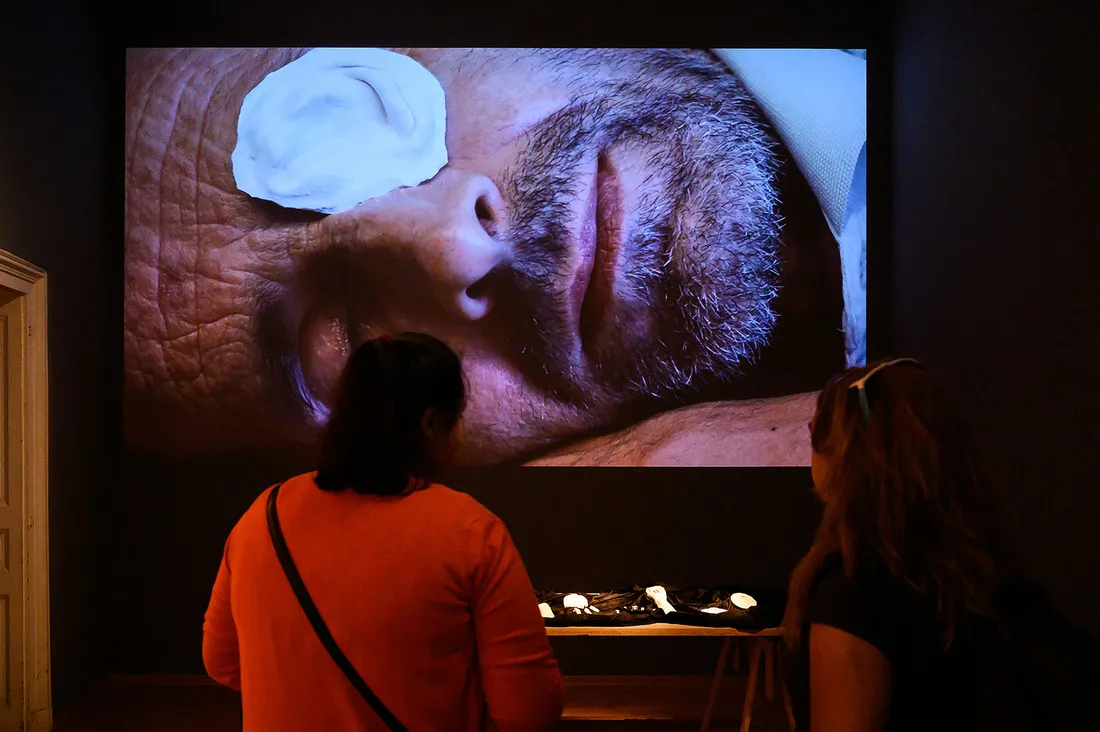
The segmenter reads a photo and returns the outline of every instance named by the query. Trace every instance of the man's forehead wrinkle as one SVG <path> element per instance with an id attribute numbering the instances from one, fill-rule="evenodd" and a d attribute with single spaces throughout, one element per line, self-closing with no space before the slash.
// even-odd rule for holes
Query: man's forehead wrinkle
<path id="1" fill-rule="evenodd" d="M 203 104 L 198 135 L 198 145 L 195 156 L 195 196 L 194 200 L 195 226 L 195 248 L 193 292 L 195 296 L 193 304 L 193 319 L 196 334 L 195 343 L 197 353 L 196 366 L 199 372 L 193 377 L 200 382 L 196 385 L 204 389 L 207 385 L 204 367 L 203 330 L 198 293 L 200 272 L 205 254 L 203 247 L 203 228 L 199 226 L 198 220 L 200 209 L 199 199 L 201 187 L 200 173 L 205 162 L 204 158 L 207 126 L 212 100 L 218 89 L 229 74 L 221 76 L 207 95 Z"/>
<path id="2" fill-rule="evenodd" d="M 210 330 L 217 329 L 223 336 L 205 347 L 199 359 L 199 378 L 186 380 L 180 385 L 183 390 L 197 394 L 224 393 L 217 385 L 209 382 L 210 374 L 232 374 L 235 378 L 248 379 L 255 371 L 256 362 L 251 349 L 247 344 L 250 332 L 248 315 L 241 313 L 227 313 L 205 323 L 198 324 L 193 334 L 185 334 L 165 344 L 168 349 L 178 347 L 185 352 L 191 348 L 190 340 L 200 338 L 203 329 Z"/>
<path id="3" fill-rule="evenodd" d="M 134 362 L 147 388 L 155 387 L 157 378 L 166 378 L 163 356 L 158 339 L 150 335 L 135 331 L 133 322 L 127 322 L 125 336 L 130 345 L 125 351 L 128 367 Z M 126 299 L 144 301 L 139 306 L 141 314 L 151 313 L 153 317 L 160 316 L 155 310 L 156 292 L 155 287 L 157 276 L 155 258 L 149 256 L 154 261 L 138 262 L 128 261 L 126 267 Z M 153 287 L 141 287 L 142 280 L 152 283 Z"/>
<path id="4" fill-rule="evenodd" d="M 252 250 L 271 267 L 271 272 L 261 273 L 268 279 L 281 279 L 295 268 L 299 260 L 313 252 L 318 251 L 328 245 L 330 240 L 326 232 L 326 219 L 301 222 L 297 225 L 273 232 L 272 236 L 258 236 L 252 246 Z"/>
<path id="5" fill-rule="evenodd" d="M 161 344 L 159 353 L 152 356 L 161 370 L 170 369 L 165 380 L 201 388 L 213 388 L 216 384 L 203 384 L 208 376 L 210 335 L 202 332 L 206 322 L 223 314 L 206 312 L 201 299 L 203 291 L 224 281 L 228 273 L 220 271 L 220 261 L 208 261 L 215 252 L 248 256 L 243 250 L 258 248 L 265 269 L 272 269 L 287 252 L 286 236 L 249 236 L 266 217 L 258 214 L 247 197 L 233 189 L 229 148 L 214 145 L 215 112 L 229 110 L 248 90 L 249 64 L 273 62 L 275 55 L 262 58 L 254 52 L 196 52 L 183 57 L 173 54 L 175 78 L 158 89 L 153 89 L 154 102 L 142 119 L 145 132 L 133 145 L 150 145 L 159 155 L 136 154 L 146 165 L 135 164 L 130 198 L 138 192 L 143 174 L 158 192 L 155 206 L 147 207 L 146 215 L 160 220 L 154 236 L 144 246 L 133 238 L 141 232 L 130 231 L 134 252 L 156 248 L 156 263 L 149 272 L 156 295 L 154 341 Z M 219 120 L 222 125 L 235 127 L 235 115 Z M 157 125 L 168 134 L 153 134 Z M 134 209 L 135 220 L 140 220 L 142 212 Z"/>
<path id="6" fill-rule="evenodd" d="M 169 126 L 170 130 L 159 164 L 155 169 L 159 218 L 157 255 L 158 259 L 155 288 L 160 325 L 157 344 L 161 352 L 160 356 L 170 380 L 178 384 L 178 379 L 165 340 L 170 338 L 176 324 L 167 314 L 174 311 L 168 306 L 168 300 L 176 294 L 180 278 L 173 261 L 178 256 L 178 252 L 172 252 L 172 237 L 168 234 L 174 222 L 179 227 L 182 221 L 173 222 L 171 212 L 175 211 L 177 219 L 183 219 L 180 207 L 167 199 L 168 192 L 167 187 L 172 180 L 187 180 L 190 176 L 184 175 L 172 176 L 170 169 L 179 157 L 170 153 L 174 150 L 173 139 L 178 131 L 178 117 L 182 100 L 187 92 L 188 85 L 173 84 L 169 99 L 162 99 L 158 89 L 150 90 L 149 101 L 157 99 L 160 113 L 153 118 Z M 185 63 L 180 63 L 180 53 L 173 56 L 173 73 L 179 73 L 180 68 L 188 68 Z M 142 117 L 151 110 L 147 105 Z M 172 267 L 166 272 L 166 266 Z"/>
<path id="7" fill-rule="evenodd" d="M 163 165 L 159 191 L 162 216 L 161 257 L 169 272 L 162 265 L 162 275 L 157 302 L 162 312 L 175 313 L 174 317 L 166 317 L 165 348 L 172 344 L 178 358 L 165 357 L 171 379 L 177 386 L 197 377 L 198 358 L 188 359 L 181 340 L 197 343 L 197 263 L 201 241 L 198 223 L 198 152 L 201 141 L 192 139 L 206 112 L 208 98 L 196 106 L 191 102 L 202 99 L 203 85 L 197 82 L 212 69 L 190 57 L 188 65 L 188 73 L 174 100 L 173 124 L 168 146 L 174 153 L 166 157 Z M 200 109 L 197 120 L 191 110 Z"/>
<path id="8" fill-rule="evenodd" d="M 160 223 L 157 268 L 157 308 L 163 324 L 158 337 L 162 345 L 162 358 L 170 380 L 180 389 L 191 386 L 201 371 L 197 336 L 201 318 L 198 311 L 199 259 L 202 249 L 204 228 L 200 224 L 200 212 L 207 208 L 200 204 L 199 155 L 202 143 L 201 130 L 209 107 L 210 85 L 195 82 L 220 72 L 219 65 L 200 55 L 188 55 L 188 77 L 175 85 L 175 103 L 167 149 L 160 170 L 158 202 Z M 183 107 L 184 101 L 190 102 L 198 99 L 200 105 Z M 197 109 L 198 113 L 187 114 L 186 109 Z"/>
<path id="9" fill-rule="evenodd" d="M 255 230 L 240 239 L 253 256 L 265 266 L 256 268 L 256 273 L 273 280 L 282 280 L 293 268 L 299 252 L 307 252 L 309 246 L 304 233 L 310 224 L 304 224 L 274 226 Z"/>
<path id="10" fill-rule="evenodd" d="M 239 237 L 228 245 L 218 248 L 209 248 L 197 262 L 195 272 L 196 282 L 204 284 L 239 285 L 244 283 L 253 268 L 245 269 L 239 265 L 244 259 L 240 256 L 243 251 L 251 251 L 250 241 L 254 238 L 254 234 L 250 233 Z M 201 322 L 205 319 L 201 317 L 201 310 L 195 322 Z M 200 304 L 206 299 L 202 297 Z"/>
<path id="11" fill-rule="evenodd" d="M 193 330 L 181 333 L 165 340 L 164 345 L 168 347 L 172 347 L 186 340 L 193 339 L 201 328 L 223 327 L 227 325 L 232 326 L 243 333 L 247 331 L 247 322 L 249 318 L 247 314 L 239 312 L 233 312 L 217 316 L 208 322 L 197 324 Z M 213 346 L 210 351 L 227 346 L 239 347 L 244 348 L 244 344 L 236 339 L 227 339 L 222 344 Z"/>
<path id="12" fill-rule="evenodd" d="M 158 64 L 155 71 L 143 84 L 140 93 L 132 96 L 132 78 L 128 79 L 127 90 L 127 96 L 131 98 L 131 104 L 135 101 L 140 101 L 140 109 L 130 115 L 128 119 L 127 141 L 128 149 L 128 158 L 126 166 L 128 186 L 134 176 L 135 162 L 139 145 L 140 130 L 144 127 L 147 111 L 154 96 L 151 91 L 171 64 L 172 57 L 168 57 Z M 131 66 L 128 53 L 127 66 L 129 71 Z M 131 203 L 127 195 L 127 207 Z"/>
<path id="13" fill-rule="evenodd" d="M 208 124 L 215 99 L 226 93 L 226 86 L 237 86 L 237 82 L 243 77 L 242 68 L 252 60 L 246 53 L 235 56 L 236 63 L 221 70 L 215 82 L 210 88 L 202 105 L 202 113 L 198 133 L 198 146 L 195 157 L 195 210 L 196 220 L 195 233 L 196 237 L 195 282 L 194 322 L 196 326 L 196 346 L 199 373 L 195 376 L 200 382 L 199 387 L 206 387 L 209 367 L 207 350 L 209 346 L 204 337 L 204 325 L 198 293 L 198 278 L 204 275 L 202 271 L 209 257 L 208 250 L 213 251 L 217 241 L 207 243 L 205 235 L 212 230 L 199 224 L 200 213 L 206 207 L 201 207 L 199 197 L 204 187 L 202 175 L 209 165 L 210 170 L 225 169 L 227 163 L 231 166 L 231 160 L 227 160 L 226 149 L 218 149 L 212 153 L 213 160 L 207 160 Z M 232 247 L 243 236 L 233 239 L 228 246 Z M 232 193 L 210 186 L 224 195 Z M 218 344 L 219 338 L 214 337 L 214 343 Z M 233 133 L 236 127 L 234 116 Z M 215 207 L 218 198 L 215 194 Z"/>
<path id="14" fill-rule="evenodd" d="M 149 134 L 149 126 L 169 126 L 172 121 L 159 114 L 149 116 L 150 108 L 159 108 L 161 100 L 158 90 L 166 74 L 180 68 L 179 51 L 128 53 L 127 66 L 133 83 L 135 75 L 145 77 L 135 101 L 141 105 L 128 122 L 129 159 L 127 163 L 126 228 L 127 242 L 135 229 L 148 229 L 156 254 L 155 261 L 148 263 L 151 293 L 158 293 L 160 286 L 161 227 L 147 227 L 143 222 L 148 213 L 132 199 L 145 187 L 163 188 L 162 165 L 170 150 L 162 137 Z M 165 354 L 154 339 L 154 350 L 159 350 L 159 357 L 146 358 L 143 349 L 137 349 L 137 358 L 143 369 L 159 373 L 163 368 Z M 163 334 L 168 327 L 159 305 L 146 315 L 152 319 L 154 330 Z M 159 56 L 158 63 L 151 69 L 140 68 L 139 57 L 144 55 Z M 129 214 L 134 214 L 140 223 L 133 228 L 130 224 Z M 138 154 L 140 148 L 147 148 L 148 156 Z M 128 91 L 133 92 L 133 84 L 128 84 Z"/>
<path id="15" fill-rule="evenodd" d="M 164 317 L 156 305 L 159 286 L 159 245 L 154 244 L 154 251 L 141 247 L 131 247 L 129 237 L 126 244 L 129 250 L 126 276 L 127 282 L 126 291 L 135 295 L 139 292 L 145 291 L 144 298 L 150 307 L 142 308 L 142 320 L 150 320 L 154 332 L 163 332 L 165 328 Z M 134 349 L 134 354 L 143 371 L 150 374 L 158 373 L 162 370 L 163 352 L 159 360 L 155 356 L 147 358 L 144 350 Z M 127 334 L 137 324 L 128 323 Z M 151 238 L 156 239 L 158 233 L 150 231 Z M 133 261 L 139 255 L 144 261 Z M 143 279 L 146 287 L 139 286 Z"/>

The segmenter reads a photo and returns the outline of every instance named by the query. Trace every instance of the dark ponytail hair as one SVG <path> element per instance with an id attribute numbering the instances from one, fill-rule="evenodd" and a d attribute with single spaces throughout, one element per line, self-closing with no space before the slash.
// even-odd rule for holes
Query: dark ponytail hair
<path id="1" fill-rule="evenodd" d="M 405 490 L 411 480 L 431 480 L 434 472 L 428 441 L 421 425 L 425 410 L 434 409 L 443 429 L 452 429 L 465 407 L 466 391 L 459 358 L 448 346 L 431 336 L 415 333 L 405 333 L 392 338 L 387 336 L 367 341 L 354 352 L 346 365 L 332 408 L 315 481 L 322 490 L 335 491 L 350 489 L 360 494 L 397 495 Z"/>

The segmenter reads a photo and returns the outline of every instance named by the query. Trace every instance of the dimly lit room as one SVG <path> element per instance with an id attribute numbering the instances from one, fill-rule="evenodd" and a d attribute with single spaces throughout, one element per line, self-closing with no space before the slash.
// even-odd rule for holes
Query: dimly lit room
<path id="1" fill-rule="evenodd" d="M 794 3 L 497 8 L 308 4 L 293 10 L 172 0 L 148 6 L 34 8 L 6 28 L 0 125 L 0 677 L 0 730 L 95 732 L 438 730 L 678 732 L 1100 729 L 1100 547 L 1097 542 L 1100 390 L 1091 370 L 1100 346 L 1093 204 L 1099 193 L 1096 29 L 1072 3 L 832 2 L 807 10 Z"/>

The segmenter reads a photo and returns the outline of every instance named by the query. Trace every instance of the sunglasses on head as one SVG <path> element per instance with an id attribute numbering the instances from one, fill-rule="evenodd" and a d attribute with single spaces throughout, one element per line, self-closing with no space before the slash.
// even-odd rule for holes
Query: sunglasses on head
<path id="1" fill-rule="evenodd" d="M 865 425 L 869 425 L 870 419 L 870 409 L 866 389 L 867 382 L 877 373 L 888 367 L 896 365 L 907 364 L 915 366 L 919 368 L 923 368 L 922 364 L 916 360 L 911 358 L 900 358 L 881 363 L 872 369 L 859 379 L 848 386 L 849 390 L 853 389 L 857 391 L 864 422 Z"/>

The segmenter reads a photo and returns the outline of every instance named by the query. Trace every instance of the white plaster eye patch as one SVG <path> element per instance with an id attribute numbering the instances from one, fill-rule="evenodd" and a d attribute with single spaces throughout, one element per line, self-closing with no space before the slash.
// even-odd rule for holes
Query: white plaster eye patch
<path id="1" fill-rule="evenodd" d="M 750 595 L 743 593 L 733 593 L 730 598 L 731 603 L 740 609 L 747 610 L 757 605 L 757 601 Z"/>
<path id="2" fill-rule="evenodd" d="M 378 48 L 317 48 L 268 75 L 244 98 L 238 119 L 236 147 L 231 157 L 236 186 L 245 193 L 286 207 L 331 214 L 346 211 L 367 200 L 406 186 L 415 186 L 435 176 L 447 162 L 445 94 L 438 80 L 425 68 L 408 56 Z"/>
<path id="3" fill-rule="evenodd" d="M 587 598 L 579 594 L 568 594 L 563 600 L 563 606 L 566 608 L 574 608 L 579 609 L 587 607 L 589 605 Z"/>

